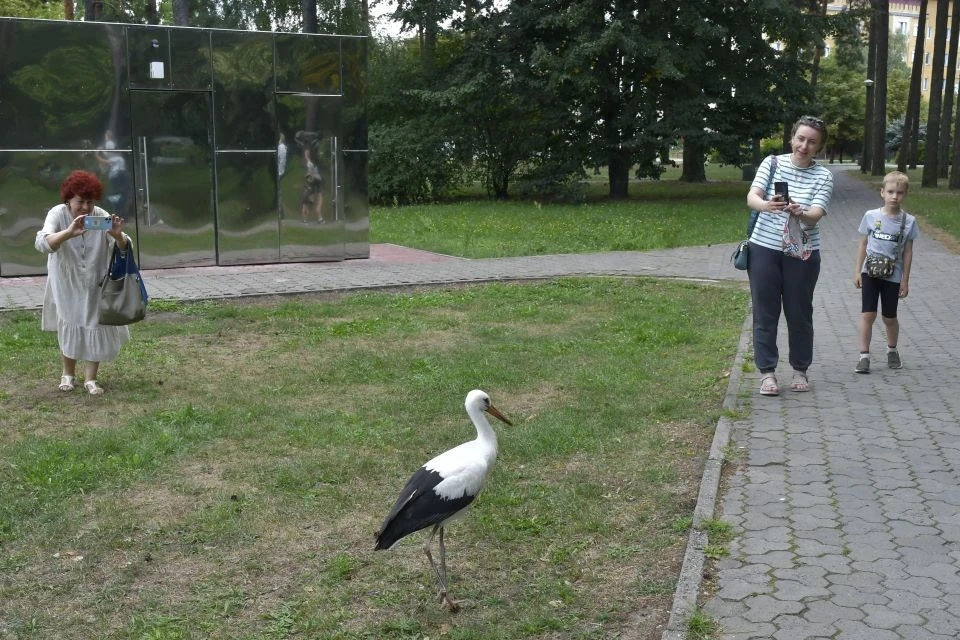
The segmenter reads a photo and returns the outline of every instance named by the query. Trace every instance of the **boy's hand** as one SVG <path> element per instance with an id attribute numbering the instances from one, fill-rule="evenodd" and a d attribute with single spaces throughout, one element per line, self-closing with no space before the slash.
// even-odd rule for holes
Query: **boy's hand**
<path id="1" fill-rule="evenodd" d="M 909 293 L 909 287 L 907 281 L 903 281 L 900 283 L 899 296 L 901 298 L 906 298 Z"/>
<path id="2" fill-rule="evenodd" d="M 853 280 L 854 282 L 855 288 L 860 289 L 862 284 L 861 281 L 861 274 L 857 273 L 854 278 Z"/>

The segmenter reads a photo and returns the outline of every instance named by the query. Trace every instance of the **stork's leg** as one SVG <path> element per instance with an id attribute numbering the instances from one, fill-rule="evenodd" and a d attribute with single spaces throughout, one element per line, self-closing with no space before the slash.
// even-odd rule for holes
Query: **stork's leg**
<path id="1" fill-rule="evenodd" d="M 445 560 L 445 547 L 443 543 L 443 535 L 444 531 L 442 525 L 435 525 L 432 530 L 430 535 L 424 544 L 423 549 L 434 570 L 440 585 L 440 591 L 438 595 L 438 601 L 443 606 L 447 606 L 452 613 L 459 609 L 459 604 L 449 596 L 447 588 Z M 441 565 L 439 568 L 433 558 L 431 551 L 432 542 L 438 530 L 440 535 L 440 551 Z"/>
<path id="2" fill-rule="evenodd" d="M 441 605 L 445 604 L 451 612 L 456 612 L 459 608 L 459 602 L 452 599 L 449 595 L 446 586 L 447 570 L 446 572 L 444 535 L 444 528 L 440 526 L 439 533 L 440 565 L 443 578 L 442 582 L 444 586 L 440 599 Z"/>

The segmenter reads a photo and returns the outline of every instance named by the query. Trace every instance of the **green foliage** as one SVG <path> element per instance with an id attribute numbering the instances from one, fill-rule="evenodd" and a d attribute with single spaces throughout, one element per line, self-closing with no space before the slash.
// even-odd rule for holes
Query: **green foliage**
<path id="1" fill-rule="evenodd" d="M 42 0 L 0 0 L 0 16 L 23 18 L 52 19 L 64 19 L 64 7 L 62 3 L 54 2 L 46 2 Z"/>
<path id="2" fill-rule="evenodd" d="M 835 25 L 790 3 L 761 3 L 736 0 L 690 3 L 645 3 L 639 12 L 635 3 L 622 0 L 601 6 L 586 0 L 536 0 L 497 7 L 483 5 L 453 24 L 455 31 L 436 32 L 436 25 L 456 11 L 448 2 L 401 3 L 396 15 L 423 29 L 423 39 L 383 49 L 383 55 L 372 57 L 371 132 L 371 191 L 377 202 L 417 202 L 437 197 L 460 178 L 476 175 L 492 197 L 505 198 L 510 192 L 576 199 L 587 169 L 608 166 L 610 196 L 626 198 L 631 171 L 635 177 L 659 177 L 664 167 L 659 160 L 668 146 L 684 142 L 684 180 L 704 180 L 703 160 L 708 150 L 717 149 L 721 161 L 739 165 L 752 152 L 751 143 L 775 131 L 786 119 L 807 111 L 813 99 L 808 76 L 816 46 Z M 770 39 L 787 43 L 783 52 L 771 47 Z"/>
<path id="3" fill-rule="evenodd" d="M 450 142 L 452 135 L 449 127 L 458 120 L 446 107 L 433 105 L 423 87 L 427 84 L 414 48 L 408 43 L 387 41 L 372 48 L 368 83 L 372 89 L 367 107 L 370 126 L 369 196 L 372 202 L 383 204 L 403 204 L 433 201 L 445 197 L 464 180 L 465 163 L 456 156 L 457 150 Z"/>

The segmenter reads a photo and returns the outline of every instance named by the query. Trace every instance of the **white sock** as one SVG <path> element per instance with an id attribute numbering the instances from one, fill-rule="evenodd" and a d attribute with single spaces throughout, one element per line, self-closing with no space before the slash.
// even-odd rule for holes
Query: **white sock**
<path id="1" fill-rule="evenodd" d="M 869 352 L 860 352 L 859 356 L 862 358 L 863 357 L 869 357 Z"/>
<path id="2" fill-rule="evenodd" d="M 888 345 L 887 348 L 887 353 L 895 352 L 897 351 L 897 347 L 895 346 L 892 347 Z"/>

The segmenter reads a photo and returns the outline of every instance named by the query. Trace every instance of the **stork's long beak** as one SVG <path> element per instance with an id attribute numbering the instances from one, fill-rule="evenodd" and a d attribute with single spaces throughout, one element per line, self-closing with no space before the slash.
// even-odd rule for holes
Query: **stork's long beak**
<path id="1" fill-rule="evenodd" d="M 485 410 L 489 413 L 508 425 L 513 426 L 511 421 L 507 418 L 497 409 L 492 405 L 491 405 Z"/>

